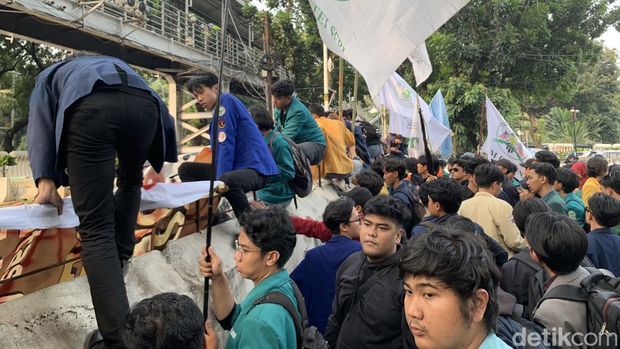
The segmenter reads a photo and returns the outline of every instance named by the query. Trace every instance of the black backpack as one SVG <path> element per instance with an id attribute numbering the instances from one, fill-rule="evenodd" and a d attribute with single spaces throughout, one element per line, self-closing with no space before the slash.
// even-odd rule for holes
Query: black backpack
<path id="1" fill-rule="evenodd" d="M 310 162 L 307 157 L 299 147 L 289 138 L 283 135 L 282 136 L 290 146 L 292 151 L 295 173 L 294 178 L 289 181 L 291 188 L 295 194 L 301 198 L 306 197 L 312 190 L 312 173 L 310 169 Z M 273 155 L 272 143 L 279 133 L 275 130 L 269 140 L 269 148 Z"/>
<path id="2" fill-rule="evenodd" d="M 264 296 L 257 299 L 253 302 L 253 306 L 267 303 L 278 304 L 285 308 L 293 320 L 295 325 L 298 349 L 329 349 L 328 342 L 324 339 L 322 335 L 315 326 L 309 326 L 307 312 L 303 296 L 300 290 L 294 282 L 289 282 L 293 288 L 298 306 L 295 308 L 289 297 L 278 291 L 270 292 Z"/>
<path id="3" fill-rule="evenodd" d="M 547 292 L 540 301 L 540 303 L 547 299 L 558 299 L 586 303 L 587 328 L 588 332 L 598 334 L 602 341 L 595 348 L 617 348 L 617 341 L 620 334 L 620 277 L 615 278 L 604 274 L 595 268 L 587 267 L 590 275 L 581 281 L 580 286 L 566 285 L 562 285 L 555 287 Z M 609 343 L 604 342 L 606 337 L 609 341 Z"/>

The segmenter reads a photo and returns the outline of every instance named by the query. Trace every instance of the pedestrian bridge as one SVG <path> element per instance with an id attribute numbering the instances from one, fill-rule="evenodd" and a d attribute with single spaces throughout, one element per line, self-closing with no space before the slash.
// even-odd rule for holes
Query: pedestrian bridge
<path id="1" fill-rule="evenodd" d="M 189 113 L 184 111 L 192 107 L 196 101 L 186 103 L 180 81 L 200 70 L 216 72 L 219 66 L 222 49 L 222 30 L 218 24 L 222 18 L 222 1 L 216 0 L 0 0 L 0 33 L 9 39 L 18 38 L 55 46 L 69 50 L 80 50 L 118 57 L 137 67 L 163 75 L 168 83 L 168 108 L 176 123 L 178 145 L 180 153 L 192 153 L 200 150 L 204 140 L 208 140 L 207 128 L 208 122 L 198 122 L 190 120 L 211 118 L 205 113 Z M 227 14 L 229 24 L 224 46 L 222 83 L 224 92 L 230 91 L 232 85 L 234 91 L 252 95 L 259 99 L 264 99 L 264 80 L 259 76 L 264 55 L 263 51 L 256 47 L 251 21 L 243 18 L 242 11 L 242 0 L 233 0 Z M 279 66 L 274 71 L 279 76 L 287 75 Z"/>

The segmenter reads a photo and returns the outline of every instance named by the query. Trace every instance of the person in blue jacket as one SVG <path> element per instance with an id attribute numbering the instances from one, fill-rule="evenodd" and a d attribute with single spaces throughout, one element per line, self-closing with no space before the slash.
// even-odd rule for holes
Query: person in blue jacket
<path id="1" fill-rule="evenodd" d="M 336 290 L 336 273 L 344 261 L 352 254 L 361 250 L 361 245 L 358 240 L 361 227 L 361 216 L 355 208 L 355 203 L 351 198 L 343 197 L 331 202 L 327 205 L 323 214 L 323 222 L 334 236 L 324 245 L 319 246 L 308 251 L 303 259 L 290 275 L 300 289 L 304 297 L 308 314 L 309 325 L 316 326 L 320 332 L 324 334 Z"/>
<path id="2" fill-rule="evenodd" d="M 230 203 L 237 218 L 250 208 L 245 192 L 256 191 L 265 186 L 270 176 L 276 176 L 280 173 L 271 153 L 248 111 L 239 99 L 227 93 L 223 93 L 220 99 L 219 118 L 216 126 L 213 119 L 210 126 L 210 140 L 219 142 L 216 161 L 216 179 L 225 183 L 230 188 L 224 195 Z M 218 77 L 211 72 L 206 74 L 194 77 L 187 82 L 187 90 L 194 96 L 200 105 L 208 111 L 213 111 L 216 105 L 218 90 Z M 179 167 L 178 171 L 181 181 L 185 182 L 209 180 L 211 176 L 211 164 L 206 163 L 186 162 Z"/>
<path id="3" fill-rule="evenodd" d="M 612 228 L 620 223 L 620 201 L 608 195 L 601 193 L 596 193 L 589 199 L 589 207 L 586 212 L 586 222 L 590 225 L 591 229 L 587 236 L 588 241 L 587 256 L 596 268 L 605 269 L 613 273 L 616 277 L 620 277 L 620 259 L 617 252 L 620 251 L 620 237 L 613 232 Z"/>
<path id="4" fill-rule="evenodd" d="M 133 253 L 136 221 L 140 203 L 143 164 L 148 160 L 155 170 L 160 171 L 164 161 L 173 162 L 177 160 L 176 142 L 173 122 L 164 103 L 139 75 L 122 60 L 112 57 L 93 55 L 77 57 L 56 63 L 44 70 L 38 77 L 30 98 L 27 144 L 31 168 L 38 192 L 34 202 L 40 204 L 52 204 L 62 213 L 63 201 L 56 190 L 60 186 L 70 185 L 73 205 L 80 222 L 81 257 L 87 275 L 99 330 L 91 333 L 87 340 L 87 348 L 123 348 L 121 334 L 129 308 L 122 272 Z M 119 190 L 114 193 L 114 179 Z"/>
<path id="5" fill-rule="evenodd" d="M 326 141 L 324 136 L 316 121 L 307 107 L 294 95 L 295 89 L 293 82 L 289 80 L 283 79 L 275 83 L 271 89 L 276 129 L 299 146 L 312 165 L 316 165 L 320 163 L 324 156 L 326 145 Z"/>

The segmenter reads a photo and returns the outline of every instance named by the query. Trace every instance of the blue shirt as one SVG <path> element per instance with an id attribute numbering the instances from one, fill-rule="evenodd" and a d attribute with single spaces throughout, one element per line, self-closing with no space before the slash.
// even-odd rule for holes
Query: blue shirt
<path id="1" fill-rule="evenodd" d="M 616 235 L 611 228 L 601 228 L 590 231 L 587 235 L 588 242 L 587 257 L 591 260 L 595 267 L 608 270 L 617 277 L 620 276 L 620 236 Z"/>
<path id="2" fill-rule="evenodd" d="M 213 119 L 210 128 L 210 136 L 212 141 L 219 140 L 217 159 L 217 172 L 216 179 L 224 173 L 239 169 L 253 169 L 263 176 L 274 176 L 280 173 L 272 155 L 259 130 L 246 108 L 239 99 L 225 92 L 220 99 L 220 110 L 218 120 L 218 125 L 214 125 L 215 119 Z"/>
<path id="3" fill-rule="evenodd" d="M 304 259 L 296 268 L 292 273 L 291 277 L 297 284 L 304 296 L 308 314 L 309 324 L 317 327 L 320 332 L 324 333 L 331 310 L 332 301 L 335 295 L 336 287 L 335 283 L 336 273 L 343 262 L 353 253 L 361 250 L 361 246 L 359 242 L 342 235 L 334 235 L 326 244 L 312 249 L 307 252 Z"/>
<path id="4" fill-rule="evenodd" d="M 483 342 L 480 346 L 479 349 L 510 349 L 512 348 L 498 337 L 496 336 L 494 332 L 489 332 L 489 333 Z"/>
<path id="5" fill-rule="evenodd" d="M 38 76 L 29 100 L 29 120 L 27 130 L 27 145 L 31 168 L 35 181 L 42 177 L 51 178 L 59 185 L 68 185 L 68 179 L 58 160 L 59 147 L 63 129 L 65 113 L 76 101 L 92 93 L 95 84 L 100 83 L 107 85 L 121 85 L 122 81 L 118 71 L 126 73 L 128 87 L 144 90 L 149 92 L 159 106 L 159 116 L 162 130 L 156 136 L 153 142 L 147 159 L 158 172 L 165 161 L 172 162 L 177 162 L 177 153 L 174 123 L 165 104 L 161 99 L 147 84 L 138 73 L 123 61 L 117 58 L 106 56 L 85 56 L 56 63 L 42 71 Z"/>

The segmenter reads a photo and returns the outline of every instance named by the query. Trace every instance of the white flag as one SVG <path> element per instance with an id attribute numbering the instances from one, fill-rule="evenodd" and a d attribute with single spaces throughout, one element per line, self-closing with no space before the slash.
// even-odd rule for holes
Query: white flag
<path id="1" fill-rule="evenodd" d="M 418 52 L 427 38 L 463 7 L 470 0 L 391 0 L 387 1 L 367 0 L 309 0 L 322 39 L 329 49 L 350 63 L 364 77 L 371 95 L 376 104 L 379 104 L 377 98 L 379 92 L 389 77 L 408 56 L 414 56 L 423 61 Z M 416 72 L 416 80 L 422 80 L 423 74 L 418 77 Z"/>
<path id="2" fill-rule="evenodd" d="M 406 137 L 419 139 L 416 149 L 419 153 L 423 152 L 422 132 L 419 118 L 417 110 L 417 101 L 419 101 L 421 111 L 425 124 L 428 139 L 431 149 L 439 149 L 444 140 L 450 136 L 451 130 L 447 128 L 438 120 L 434 118 L 429 106 L 423 99 L 417 98 L 417 94 L 412 87 L 408 85 L 406 81 L 396 73 L 393 73 L 384 86 L 379 95 L 380 103 L 386 107 L 390 112 L 390 132 L 402 135 Z"/>
<path id="3" fill-rule="evenodd" d="M 420 44 L 408 57 L 412 64 L 416 83 L 416 87 L 428 79 L 432 72 L 432 65 L 430 61 L 425 43 Z"/>
<path id="4" fill-rule="evenodd" d="M 487 96 L 486 101 L 487 127 L 487 138 L 482 148 L 490 160 L 498 160 L 504 158 L 517 165 L 518 171 L 515 177 L 519 178 L 523 178 L 524 170 L 520 164 L 526 161 L 530 156 L 527 147 L 524 145 Z"/>

